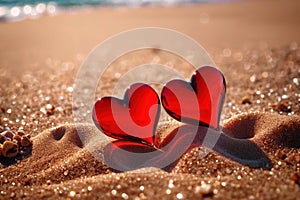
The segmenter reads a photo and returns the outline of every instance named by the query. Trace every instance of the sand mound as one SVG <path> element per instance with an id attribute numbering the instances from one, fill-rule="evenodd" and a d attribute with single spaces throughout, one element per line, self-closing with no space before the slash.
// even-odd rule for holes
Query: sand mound
<path id="1" fill-rule="evenodd" d="M 284 116 L 276 114 L 264 113 L 251 113 L 249 114 L 243 114 L 236 117 L 232 119 L 225 124 L 226 133 L 231 136 L 237 138 L 248 138 L 252 140 L 256 143 L 263 148 L 264 146 L 268 147 L 265 150 L 275 148 L 282 146 L 300 148 L 300 117 L 296 115 L 290 116 Z"/>
<path id="2" fill-rule="evenodd" d="M 115 195 L 122 195 L 115 188 L 126 188 L 127 193 L 140 194 L 142 190 L 140 186 L 146 187 L 145 182 L 153 187 L 149 192 L 158 192 L 158 196 L 167 194 L 159 189 L 169 184 L 164 181 L 171 178 L 169 173 L 156 168 L 144 168 L 124 173 L 114 173 L 97 157 L 92 156 L 88 149 L 97 149 L 100 156 L 104 146 L 109 143 L 109 140 L 103 140 L 97 145 L 94 138 L 100 133 L 91 125 L 81 125 L 77 126 L 73 125 L 64 125 L 46 130 L 33 138 L 34 147 L 31 156 L 8 166 L 2 165 L 1 174 L 2 182 L 7 183 L 6 194 L 12 193 L 18 197 L 49 197 L 53 198 L 80 195 L 84 197 L 92 196 L 111 197 Z M 216 174 L 221 174 L 230 179 L 234 169 L 240 169 L 255 170 L 245 166 L 262 159 L 266 162 L 270 159 L 274 162 L 274 149 L 292 149 L 299 148 L 300 116 L 284 116 L 276 114 L 262 113 L 251 113 L 237 116 L 226 123 L 223 130 L 229 135 L 222 134 L 213 151 L 201 156 L 201 152 L 210 150 L 206 147 L 194 147 L 181 157 L 171 169 L 172 179 L 181 182 L 181 188 L 190 184 L 193 191 L 190 197 L 199 197 L 208 193 L 213 196 L 213 191 L 206 191 L 195 188 L 201 177 L 194 177 L 188 174 L 209 174 L 212 179 Z M 129 189 L 128 181 L 132 182 Z M 22 186 L 21 190 L 15 189 Z M 189 183 L 183 180 L 189 179 Z M 123 196 L 129 195 L 124 192 Z M 45 192 L 36 192 L 41 190 Z"/>

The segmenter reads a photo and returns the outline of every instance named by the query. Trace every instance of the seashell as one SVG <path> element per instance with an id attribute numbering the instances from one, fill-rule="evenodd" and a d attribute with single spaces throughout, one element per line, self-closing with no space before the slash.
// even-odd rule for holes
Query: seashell
<path id="1" fill-rule="evenodd" d="M 21 140 L 21 136 L 19 135 L 14 135 L 13 138 L 13 140 L 15 140 L 19 142 L 20 144 Z"/>
<path id="2" fill-rule="evenodd" d="M 26 147 L 31 146 L 32 145 L 32 141 L 26 136 L 22 136 L 21 141 L 21 146 Z"/>
<path id="3" fill-rule="evenodd" d="M 12 139 L 14 135 L 14 133 L 10 131 L 5 131 L 1 133 L 2 136 Z"/>
<path id="4" fill-rule="evenodd" d="M 18 135 L 22 137 L 24 134 L 25 136 L 25 132 L 22 130 L 18 130 L 17 132 L 17 136 Z"/>
<path id="5" fill-rule="evenodd" d="M 18 145 L 13 142 L 9 141 L 5 141 L 2 148 L 2 154 L 4 157 L 8 157 L 9 158 L 13 157 L 17 155 L 19 150 L 18 149 Z"/>

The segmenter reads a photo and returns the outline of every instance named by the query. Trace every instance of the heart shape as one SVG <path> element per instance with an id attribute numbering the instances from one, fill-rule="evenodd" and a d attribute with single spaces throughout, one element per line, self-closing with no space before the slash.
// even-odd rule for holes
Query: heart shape
<path id="1" fill-rule="evenodd" d="M 200 125 L 209 126 L 218 129 L 219 126 L 220 114 L 222 108 L 226 90 L 226 86 L 225 79 L 222 73 L 217 69 L 213 67 L 208 66 L 204 66 L 195 71 L 192 76 L 190 82 L 187 82 L 183 80 L 176 79 L 169 82 L 165 85 L 161 93 L 161 98 L 162 104 L 169 115 L 179 121 L 195 125 Z"/>
<path id="2" fill-rule="evenodd" d="M 96 126 L 108 136 L 113 138 L 139 142 L 145 142 L 153 145 L 155 142 L 155 133 L 160 114 L 160 100 L 155 90 L 147 84 L 141 83 L 135 83 L 129 87 L 126 91 L 123 99 L 119 99 L 114 97 L 103 97 L 95 103 L 93 110 L 93 119 Z"/>

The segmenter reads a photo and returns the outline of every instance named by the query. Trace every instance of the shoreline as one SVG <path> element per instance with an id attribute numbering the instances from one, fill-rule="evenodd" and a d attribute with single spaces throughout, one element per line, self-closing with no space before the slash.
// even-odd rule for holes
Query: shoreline
<path id="1" fill-rule="evenodd" d="M 265 1 L 256 1 L 238 2 L 220 5 L 210 4 L 196 5 L 196 6 L 144 8 L 118 10 L 105 8 L 98 9 L 91 11 L 70 14 L 64 13 L 53 16 L 44 16 L 34 20 L 24 20 L 19 22 L 9 23 L 0 23 L 0 39 L 2 44 L 0 47 L 0 66 L 15 69 L 19 67 L 24 68 L 25 66 L 44 65 L 48 58 L 65 62 L 76 61 L 76 57 L 86 57 L 89 52 L 100 42 L 117 33 L 131 29 L 145 27 L 162 27 L 176 30 L 193 38 L 198 42 L 212 55 L 227 48 L 232 51 L 239 51 L 246 48 L 256 48 L 272 46 L 277 47 L 288 45 L 293 42 L 299 43 L 300 39 L 298 34 L 300 31 L 298 24 L 299 14 L 297 6 L 298 1 L 292 0 L 290 4 L 286 4 L 284 0 L 279 0 L 275 2 Z M 269 9 L 271 12 L 264 12 Z"/>
<path id="2" fill-rule="evenodd" d="M 166 8 L 190 6 L 194 6 L 206 4 L 216 4 L 229 3 L 233 3 L 237 0 L 225 1 L 227 0 L 218 0 L 216 1 L 208 2 L 202 1 L 204 2 L 192 2 L 180 3 L 176 2 L 170 3 L 165 3 L 161 2 L 161 3 L 154 2 L 150 3 L 126 5 L 120 4 L 121 5 L 115 4 L 117 5 L 111 4 L 94 4 L 88 5 L 90 4 L 82 5 L 58 5 L 54 2 L 43 3 L 39 3 L 32 5 L 29 4 L 12 6 L 0 6 L 0 23 L 10 23 L 17 22 L 29 19 L 29 20 L 33 19 L 37 19 L 41 17 L 48 16 L 58 15 L 63 14 L 77 13 L 84 12 L 91 12 L 103 9 L 107 9 L 114 10 L 112 9 L 121 10 L 128 9 L 151 8 L 156 8 L 161 7 Z"/>

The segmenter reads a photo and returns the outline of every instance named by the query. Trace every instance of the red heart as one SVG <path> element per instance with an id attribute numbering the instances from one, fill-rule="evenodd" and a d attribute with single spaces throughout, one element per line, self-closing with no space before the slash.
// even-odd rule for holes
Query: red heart
<path id="1" fill-rule="evenodd" d="M 167 83 L 164 87 L 161 94 L 161 98 L 162 104 L 169 115 L 179 121 L 196 125 L 200 125 L 211 126 L 214 128 L 218 128 L 219 124 L 220 114 L 222 108 L 226 90 L 226 86 L 225 79 L 222 73 L 217 69 L 213 67 L 206 66 L 202 67 L 195 71 L 191 78 L 191 82 L 187 82 L 182 80 L 173 80 Z"/>
<path id="2" fill-rule="evenodd" d="M 93 113 L 93 119 L 96 126 L 108 136 L 118 139 L 125 139 L 131 141 L 137 141 L 139 142 L 144 141 L 151 144 L 154 144 L 156 127 L 159 119 L 160 113 L 160 102 L 159 98 L 157 94 L 153 88 L 146 84 L 141 83 L 137 83 L 130 86 L 126 91 L 123 99 L 119 99 L 114 97 L 104 97 L 97 101 L 94 106 Z"/>

